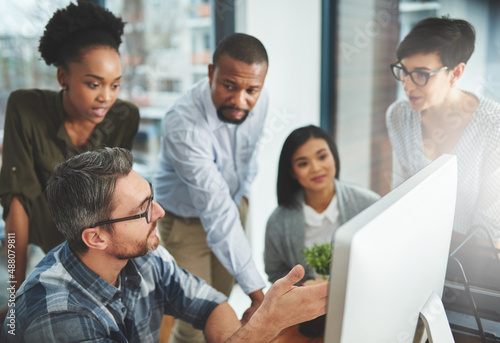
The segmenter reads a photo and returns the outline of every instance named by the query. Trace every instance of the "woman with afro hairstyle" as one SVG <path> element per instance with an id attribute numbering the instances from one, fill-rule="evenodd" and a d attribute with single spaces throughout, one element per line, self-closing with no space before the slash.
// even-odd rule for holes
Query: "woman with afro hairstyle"
<path id="1" fill-rule="evenodd" d="M 26 255 L 28 243 L 40 246 L 46 253 L 65 240 L 52 221 L 44 191 L 48 180 L 55 166 L 73 156 L 89 150 L 119 146 L 130 150 L 138 128 L 139 112 L 135 105 L 117 99 L 122 75 L 121 60 L 118 50 L 123 32 L 124 22 L 105 9 L 88 1 L 79 1 L 55 12 L 46 26 L 39 45 L 39 50 L 45 62 L 57 68 L 57 79 L 61 87 L 60 91 L 34 89 L 13 91 L 9 97 L 6 110 L 2 168 L 0 174 L 0 196 L 6 223 L 6 237 L 15 237 L 15 285 L 20 286 L 26 276 Z"/>

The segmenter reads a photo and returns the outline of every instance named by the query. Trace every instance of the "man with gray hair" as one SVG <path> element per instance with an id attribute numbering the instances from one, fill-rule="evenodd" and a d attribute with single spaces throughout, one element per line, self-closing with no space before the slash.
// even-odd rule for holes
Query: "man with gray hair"
<path id="1" fill-rule="evenodd" d="M 17 291 L 14 309 L 10 309 L 0 337 L 1 342 L 77 342 L 88 341 L 111 342 L 158 342 L 162 318 L 165 313 L 184 320 L 203 331 L 208 342 L 269 342 L 285 327 L 317 317 L 326 311 L 327 284 L 300 288 L 292 286 L 303 277 L 304 269 L 298 265 L 284 278 L 275 283 L 266 295 L 262 304 L 247 324 L 243 327 L 223 295 L 201 280 L 178 266 L 172 257 L 159 243 L 156 221 L 164 216 L 164 210 L 155 202 L 152 185 L 132 170 L 132 154 L 123 148 L 106 148 L 99 151 L 80 154 L 59 165 L 48 183 L 46 191 L 50 210 L 57 227 L 68 240 L 49 252 Z"/>

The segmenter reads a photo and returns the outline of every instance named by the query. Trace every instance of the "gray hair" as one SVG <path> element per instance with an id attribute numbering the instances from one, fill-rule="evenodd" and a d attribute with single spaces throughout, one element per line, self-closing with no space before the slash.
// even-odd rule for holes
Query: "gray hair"
<path id="1" fill-rule="evenodd" d="M 85 253 L 88 249 L 81 236 L 82 230 L 100 221 L 108 220 L 115 207 L 112 200 L 117 179 L 127 176 L 132 169 L 133 159 L 132 154 L 126 149 L 116 147 L 114 148 L 104 148 L 98 151 L 86 152 L 75 156 L 57 166 L 47 184 L 46 193 L 50 211 L 57 228 L 64 236 L 75 253 Z M 112 230 L 111 225 L 105 229 Z"/>

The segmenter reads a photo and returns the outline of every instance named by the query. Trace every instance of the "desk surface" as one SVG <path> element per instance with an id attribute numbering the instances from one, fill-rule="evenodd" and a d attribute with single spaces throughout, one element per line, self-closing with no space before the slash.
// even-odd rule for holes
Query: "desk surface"
<path id="1" fill-rule="evenodd" d="M 298 330 L 299 325 L 295 325 L 284 330 L 281 333 L 276 339 L 271 342 L 274 343 L 323 343 L 324 341 L 323 337 L 317 338 L 311 338 L 303 336 Z"/>

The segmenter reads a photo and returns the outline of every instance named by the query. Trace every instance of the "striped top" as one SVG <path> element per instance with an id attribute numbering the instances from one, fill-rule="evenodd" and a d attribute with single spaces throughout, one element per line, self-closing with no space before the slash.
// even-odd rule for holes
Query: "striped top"
<path id="1" fill-rule="evenodd" d="M 500 240 L 500 104 L 474 94 L 467 93 L 478 99 L 478 106 L 466 127 L 459 141 L 450 154 L 457 155 L 458 171 L 457 199 L 454 226 L 454 231 L 465 235 L 472 228 L 484 228 L 490 232 L 495 240 Z M 390 106 L 386 114 L 386 123 L 393 150 L 393 187 L 397 186 L 430 163 L 432 161 L 425 155 L 422 134 L 421 112 L 411 109 L 407 99 L 397 101 Z M 424 142 L 428 144 L 433 142 Z"/>
<path id="2" fill-rule="evenodd" d="M 91 270 L 72 252 L 67 243 L 63 243 L 46 255 L 33 272 L 18 290 L 15 302 L 15 332 L 8 326 L 9 320 L 5 321 L 0 341 L 7 342 L 158 342 L 163 314 L 168 314 L 186 321 L 199 329 L 203 329 L 210 314 L 226 297 L 212 288 L 203 281 L 180 268 L 166 250 L 160 246 L 150 254 L 129 260 L 120 273 L 120 288 L 114 287 Z"/>

